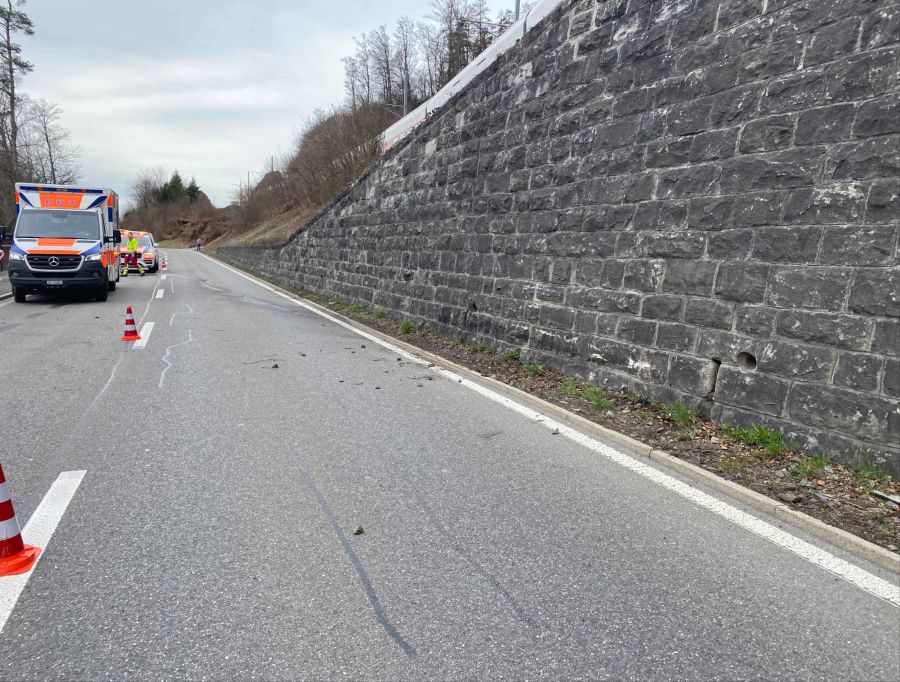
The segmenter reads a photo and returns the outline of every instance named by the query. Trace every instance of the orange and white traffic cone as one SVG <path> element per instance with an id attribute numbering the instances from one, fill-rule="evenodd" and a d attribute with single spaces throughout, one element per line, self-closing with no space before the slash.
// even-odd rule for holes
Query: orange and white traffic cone
<path id="1" fill-rule="evenodd" d="M 125 334 L 120 339 L 127 342 L 140 340 L 141 338 L 137 331 L 131 306 L 128 306 L 126 312 Z"/>
<path id="2" fill-rule="evenodd" d="M 0 577 L 9 576 L 27 573 L 33 567 L 39 556 L 42 549 L 24 544 L 10 497 L 2 466 L 0 464 Z"/>

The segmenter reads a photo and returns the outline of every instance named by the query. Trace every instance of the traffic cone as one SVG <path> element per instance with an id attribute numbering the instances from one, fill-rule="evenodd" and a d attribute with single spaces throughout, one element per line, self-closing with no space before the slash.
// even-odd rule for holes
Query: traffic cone
<path id="1" fill-rule="evenodd" d="M 42 549 L 24 544 L 15 514 L 1 464 L 0 464 L 0 577 L 16 575 L 26 573 L 31 569 L 39 557 Z"/>
<path id="2" fill-rule="evenodd" d="M 163 258 L 162 263 L 162 269 L 163 271 L 167 271 L 168 267 L 167 266 L 167 258 Z"/>
<path id="3" fill-rule="evenodd" d="M 137 331 L 131 306 L 128 306 L 126 312 L 125 334 L 120 339 L 127 342 L 140 340 L 141 338 Z"/>

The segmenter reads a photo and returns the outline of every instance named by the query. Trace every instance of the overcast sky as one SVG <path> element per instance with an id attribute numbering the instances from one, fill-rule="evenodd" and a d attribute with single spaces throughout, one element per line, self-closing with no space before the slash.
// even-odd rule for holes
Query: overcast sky
<path id="1" fill-rule="evenodd" d="M 353 37 L 383 24 L 392 25 L 401 14 L 419 18 L 429 14 L 427 0 L 151 0 L 93 0 L 87 4 L 65 0 L 30 0 L 25 8 L 35 25 L 35 36 L 22 39 L 24 56 L 35 65 L 20 87 L 31 96 L 57 102 L 65 110 L 63 122 L 80 148 L 84 182 L 112 187 L 124 195 L 138 168 L 156 166 L 194 176 L 216 205 L 227 205 L 236 184 L 264 166 L 270 157 L 288 151 L 295 132 L 315 109 L 329 106 L 343 97 L 343 58 L 354 50 Z M 514 0 L 489 0 L 493 10 L 514 6 Z"/>

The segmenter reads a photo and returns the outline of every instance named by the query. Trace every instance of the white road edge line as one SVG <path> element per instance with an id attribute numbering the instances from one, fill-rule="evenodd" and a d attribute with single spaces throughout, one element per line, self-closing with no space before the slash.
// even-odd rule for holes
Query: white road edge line
<path id="1" fill-rule="evenodd" d="M 158 289 L 156 293 L 155 298 L 157 299 L 161 299 L 164 297 L 165 291 L 164 289 Z"/>
<path id="2" fill-rule="evenodd" d="M 40 560 L 46 552 L 51 539 L 56 529 L 87 471 L 71 471 L 61 473 L 52 485 L 22 531 L 23 538 L 26 543 L 42 548 L 42 552 L 38 560 L 28 573 L 4 578 L 0 578 L 0 631 L 1 633 L 18 600 Z"/>
<path id="3" fill-rule="evenodd" d="M 431 367 L 434 371 L 538 423 L 542 426 L 563 436 L 685 498 L 704 508 L 839 577 L 861 589 L 900 608 L 900 585 L 896 585 L 787 532 L 732 505 L 689 485 L 666 473 L 637 460 L 552 418 L 443 368 Z M 210 261 L 316 314 L 422 366 L 431 364 L 385 341 L 358 329 L 311 306 L 302 301 L 276 289 L 264 282 L 202 253 Z"/>
<path id="4" fill-rule="evenodd" d="M 146 348 L 149 339 L 155 325 L 155 322 L 147 322 L 141 329 L 139 334 L 142 338 L 134 343 L 134 349 L 142 349 Z"/>

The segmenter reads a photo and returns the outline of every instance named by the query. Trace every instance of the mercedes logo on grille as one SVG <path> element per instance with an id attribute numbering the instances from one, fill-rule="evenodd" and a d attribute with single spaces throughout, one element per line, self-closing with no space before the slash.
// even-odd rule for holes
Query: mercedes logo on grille
<path id="1" fill-rule="evenodd" d="M 50 258 L 49 257 L 48 264 L 49 266 L 54 268 L 59 266 L 60 262 L 59 258 L 58 258 L 54 256 Z"/>

